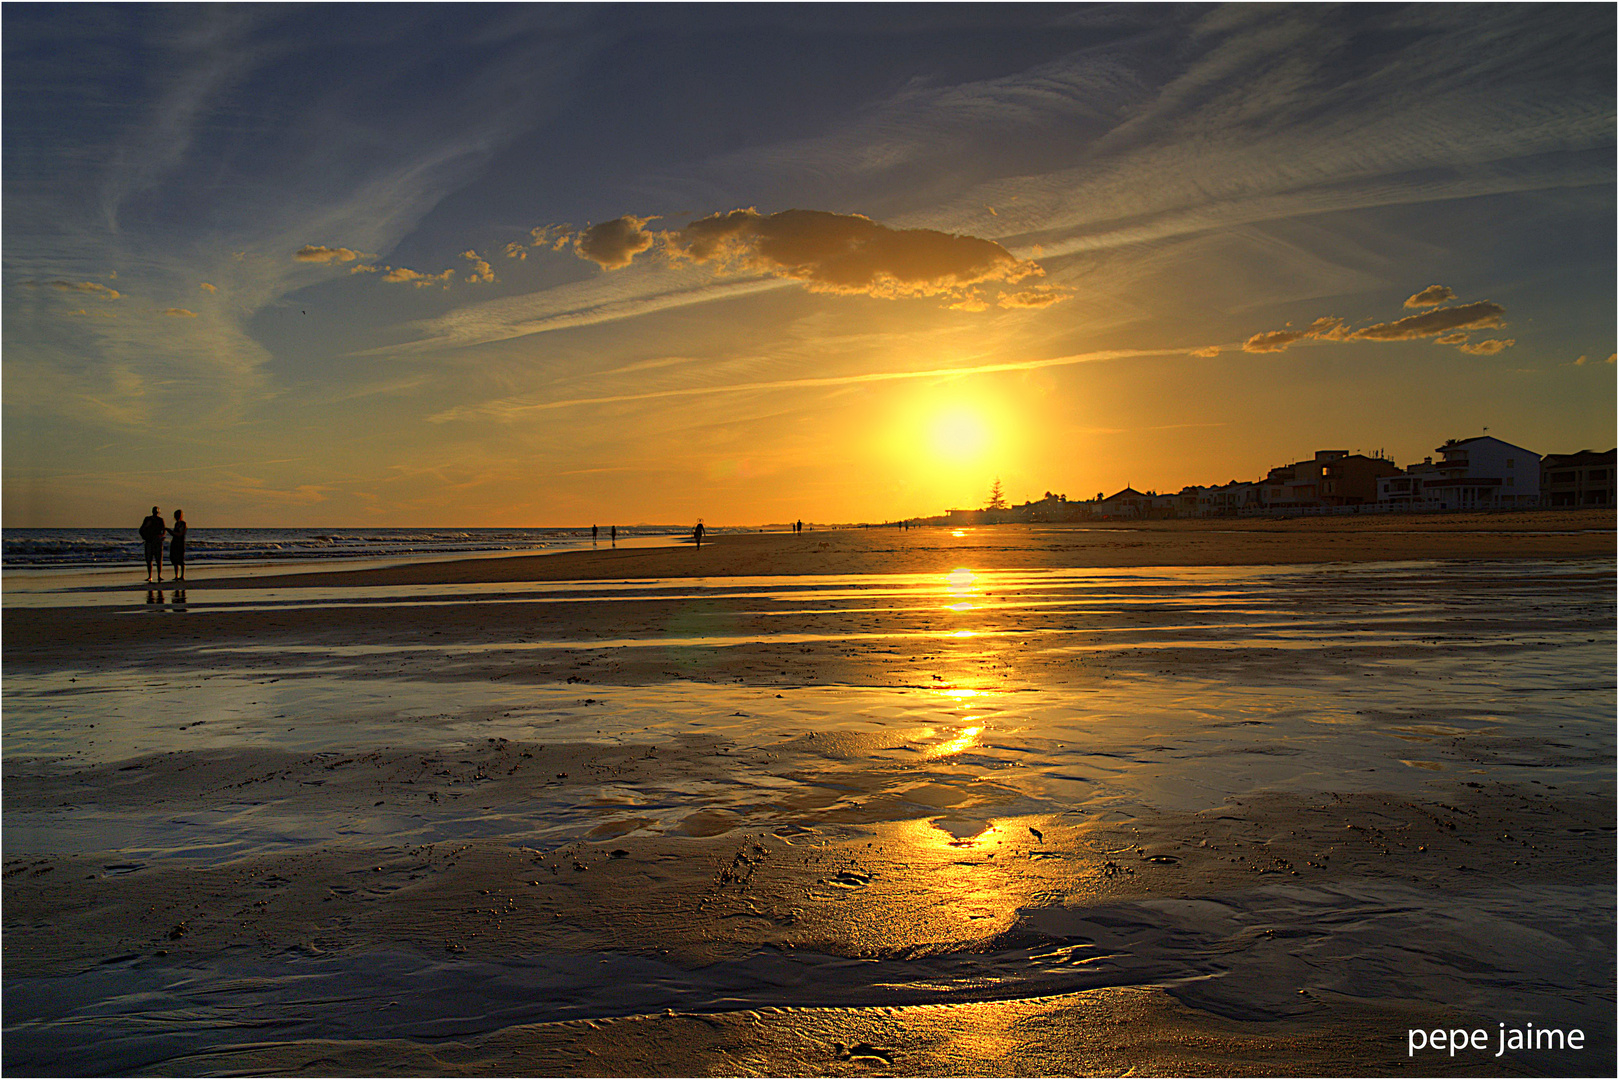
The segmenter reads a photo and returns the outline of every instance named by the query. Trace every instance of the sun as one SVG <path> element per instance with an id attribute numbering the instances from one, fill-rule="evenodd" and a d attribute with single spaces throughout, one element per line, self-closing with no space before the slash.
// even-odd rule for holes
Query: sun
<path id="1" fill-rule="evenodd" d="M 933 455 L 942 463 L 953 466 L 967 466 L 981 461 L 989 450 L 992 439 L 992 429 L 989 421 L 982 412 L 967 404 L 955 404 L 940 409 L 928 424 L 928 442 Z"/>

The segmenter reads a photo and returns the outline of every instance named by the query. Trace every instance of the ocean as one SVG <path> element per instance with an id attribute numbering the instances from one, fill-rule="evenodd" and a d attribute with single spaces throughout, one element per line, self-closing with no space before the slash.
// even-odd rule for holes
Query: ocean
<path id="1" fill-rule="evenodd" d="M 187 538 L 187 564 L 238 564 L 290 561 L 443 556 L 461 554 L 516 553 L 586 547 L 592 542 L 590 526 L 530 528 L 189 528 Z M 87 568 L 143 563 L 143 546 L 135 527 L 125 528 L 24 528 L 3 530 L 3 564 L 6 569 L 51 568 Z M 637 525 L 618 527 L 619 540 L 683 536 L 690 532 L 687 525 Z M 598 543 L 608 543 L 609 525 L 600 526 Z"/>

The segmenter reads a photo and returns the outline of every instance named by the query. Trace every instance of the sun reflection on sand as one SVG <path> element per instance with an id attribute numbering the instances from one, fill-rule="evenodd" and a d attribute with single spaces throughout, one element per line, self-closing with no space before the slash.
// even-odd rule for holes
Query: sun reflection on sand
<path id="1" fill-rule="evenodd" d="M 960 753 L 977 743 L 978 737 L 984 730 L 982 726 L 971 726 L 963 729 L 957 737 L 939 745 L 929 753 L 927 757 L 934 758 L 948 756 Z"/>

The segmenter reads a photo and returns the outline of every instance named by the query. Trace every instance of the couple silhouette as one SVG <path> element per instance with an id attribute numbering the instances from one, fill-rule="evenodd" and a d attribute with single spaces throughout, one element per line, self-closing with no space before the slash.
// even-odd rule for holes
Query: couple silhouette
<path id="1" fill-rule="evenodd" d="M 174 580 L 181 581 L 185 579 L 186 533 L 188 526 L 183 517 L 183 510 L 176 509 L 173 527 L 166 525 L 158 507 L 154 506 L 151 513 L 142 523 L 139 530 L 144 546 L 148 582 L 156 581 L 162 582 L 163 540 L 166 535 L 170 538 L 169 547 L 170 557 L 174 570 Z"/>

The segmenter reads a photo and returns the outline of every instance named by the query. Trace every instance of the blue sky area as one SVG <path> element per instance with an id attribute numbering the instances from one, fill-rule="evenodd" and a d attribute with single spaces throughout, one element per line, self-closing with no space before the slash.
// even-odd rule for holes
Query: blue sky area
<path id="1" fill-rule="evenodd" d="M 154 502 L 205 525 L 520 525 L 708 519 L 712 523 L 881 519 L 980 504 L 997 476 L 1013 499 L 1247 479 L 1323 448 L 1385 450 L 1403 465 L 1483 429 L 1541 454 L 1615 445 L 1615 7 L 1611 5 L 993 6 L 13 5 L 4 6 L 3 502 L 6 527 L 135 523 Z"/>

